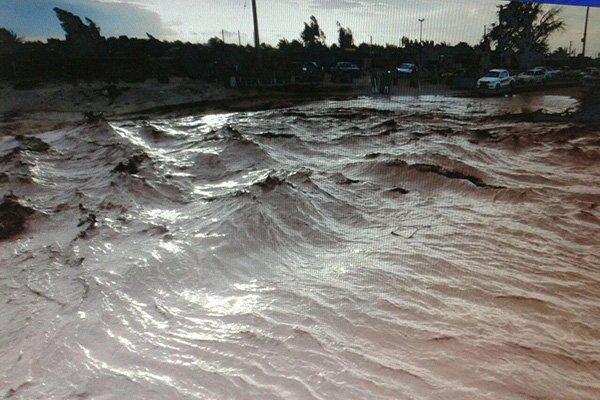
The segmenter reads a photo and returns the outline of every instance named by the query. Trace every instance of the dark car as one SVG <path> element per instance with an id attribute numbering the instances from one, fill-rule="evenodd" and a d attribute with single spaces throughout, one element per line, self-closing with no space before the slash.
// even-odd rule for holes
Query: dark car
<path id="1" fill-rule="evenodd" d="M 322 82 L 324 77 L 323 69 L 318 63 L 314 62 L 304 62 L 301 67 L 298 76 L 298 82 L 304 82 L 309 83 Z"/>
<path id="2" fill-rule="evenodd" d="M 349 81 L 351 82 L 353 78 L 357 78 L 361 76 L 361 71 L 359 67 L 355 64 L 351 62 L 339 62 L 331 68 L 331 78 L 333 82 L 340 81 Z"/>
<path id="3" fill-rule="evenodd" d="M 409 63 L 404 63 L 402 64 L 396 68 L 397 72 L 400 76 L 404 76 L 407 77 L 412 75 L 413 73 L 418 72 L 418 68 L 415 64 Z"/>

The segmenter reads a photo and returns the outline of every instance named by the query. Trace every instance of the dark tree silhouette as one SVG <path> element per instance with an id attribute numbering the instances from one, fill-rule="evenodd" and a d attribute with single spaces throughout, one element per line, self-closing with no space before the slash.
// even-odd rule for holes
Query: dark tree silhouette
<path id="1" fill-rule="evenodd" d="M 522 64 L 527 64 L 533 55 L 546 55 L 549 49 L 548 40 L 552 34 L 563 29 L 565 25 L 564 21 L 559 18 L 560 8 L 552 8 L 546 12 L 540 3 L 529 3 L 517 1 L 512 1 L 507 5 L 498 6 L 499 23 L 492 25 L 492 29 L 488 36 L 491 41 L 496 44 L 497 51 L 506 55 L 515 54 L 520 58 Z"/>
<path id="2" fill-rule="evenodd" d="M 301 34 L 301 38 L 307 48 L 308 47 L 324 46 L 326 37 L 324 33 L 321 29 L 317 20 L 315 16 L 310 16 L 310 24 L 306 23 L 304 25 L 304 29 Z"/>
<path id="3" fill-rule="evenodd" d="M 552 54 L 554 56 L 566 58 L 570 56 L 570 55 L 567 48 L 562 47 L 558 47 Z"/>
<path id="4" fill-rule="evenodd" d="M 129 38 L 125 36 L 102 38 L 99 27 L 91 20 L 79 17 L 65 10 L 54 9 L 65 32 L 66 40 L 50 39 L 45 43 L 24 41 L 20 43 L 16 33 L 0 27 L 0 79 L 11 79 L 15 81 L 38 80 L 78 81 L 83 80 L 100 80 L 112 83 L 123 82 L 139 82 L 152 77 L 165 82 L 171 77 L 185 77 L 229 84 L 231 76 L 236 76 L 240 87 L 272 82 L 289 82 L 302 71 L 302 64 L 315 61 L 326 72 L 339 61 L 346 61 L 375 68 L 386 68 L 406 62 L 416 63 L 422 59 L 424 77 L 426 73 L 433 79 L 439 79 L 442 74 L 476 76 L 482 68 L 502 64 L 500 52 L 493 49 L 511 52 L 511 62 L 516 59 L 515 55 L 547 50 L 549 35 L 564 25 L 558 17 L 558 10 L 544 11 L 541 6 L 513 2 L 501 9 L 500 24 L 492 29 L 483 42 L 474 47 L 462 42 L 453 47 L 447 43 L 421 42 L 404 37 L 401 41 L 401 46 L 360 43 L 355 45 L 352 31 L 338 23 L 339 42 L 326 47 L 324 34 L 314 16 L 305 24 L 300 38 L 289 41 L 282 38 L 276 47 L 262 44 L 260 49 L 263 60 L 263 70 L 257 70 L 254 47 L 225 43 L 219 38 L 211 38 L 205 45 L 160 40 L 148 33 L 147 38 Z"/>
<path id="5" fill-rule="evenodd" d="M 353 47 L 354 45 L 354 41 L 353 34 L 350 28 L 346 27 L 345 29 L 339 22 L 337 22 L 338 30 L 338 35 L 339 35 L 338 39 L 339 47 L 343 49 L 347 49 Z"/>
<path id="6" fill-rule="evenodd" d="M 100 33 L 100 29 L 93 20 L 90 19 L 86 17 L 85 19 L 88 24 L 88 29 L 92 37 L 98 39 L 101 37 Z"/>
<path id="7" fill-rule="evenodd" d="M 53 8 L 60 22 L 65 34 L 67 41 L 72 40 L 76 40 L 82 38 L 94 40 L 98 40 L 101 38 L 100 29 L 93 21 L 88 18 L 86 18 L 88 25 L 84 24 L 81 19 L 81 18 L 67 11 L 57 8 Z"/>
<path id="8" fill-rule="evenodd" d="M 103 53 L 105 40 L 100 34 L 100 29 L 95 22 L 85 17 L 87 24 L 82 21 L 80 17 L 59 8 L 53 8 L 65 33 L 66 41 L 70 49 L 71 55 L 76 58 L 99 57 Z M 88 68 L 93 69 L 91 65 Z"/>
<path id="9" fill-rule="evenodd" d="M 215 36 L 210 38 L 207 43 L 209 47 L 214 48 L 222 47 L 224 44 L 223 40 L 220 38 Z"/>
<path id="10" fill-rule="evenodd" d="M 0 46 L 3 45 L 13 45 L 18 44 L 22 42 L 22 39 L 17 36 L 17 35 L 14 31 L 6 29 L 7 28 L 0 28 Z"/>

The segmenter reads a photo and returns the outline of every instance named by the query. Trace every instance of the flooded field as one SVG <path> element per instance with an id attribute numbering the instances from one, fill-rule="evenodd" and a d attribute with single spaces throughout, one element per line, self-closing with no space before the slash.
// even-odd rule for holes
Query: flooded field
<path id="1" fill-rule="evenodd" d="M 461 399 L 518 400 L 535 399 L 596 400 L 600 394 L 600 129 L 586 125 L 517 123 L 494 118 L 500 114 L 536 111 L 558 113 L 578 107 L 574 99 L 562 96 L 517 96 L 477 99 L 424 96 L 322 102 L 269 111 L 147 117 L 87 123 L 32 136 L 0 136 L 0 196 L 5 195 L 0 211 L 13 228 L 0 244 L 0 397 L 19 399 Z"/>

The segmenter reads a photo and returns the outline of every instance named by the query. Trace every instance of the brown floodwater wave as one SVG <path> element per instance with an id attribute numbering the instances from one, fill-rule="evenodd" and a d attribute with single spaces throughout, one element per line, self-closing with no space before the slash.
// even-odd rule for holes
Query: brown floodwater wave
<path id="1" fill-rule="evenodd" d="M 537 109 L 557 113 L 578 106 L 574 99 L 557 96 L 464 99 L 424 96 L 417 98 L 365 99 L 320 102 L 296 107 L 264 111 L 164 116 L 86 123 L 30 136 L 0 137 L 0 397 L 19 399 L 517 399 L 600 399 L 600 129 L 575 123 L 516 123 L 494 116 Z"/>

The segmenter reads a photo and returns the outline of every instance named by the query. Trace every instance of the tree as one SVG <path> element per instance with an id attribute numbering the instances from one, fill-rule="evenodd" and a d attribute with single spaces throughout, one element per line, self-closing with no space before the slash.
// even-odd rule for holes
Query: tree
<path id="1" fill-rule="evenodd" d="M 101 55 L 105 48 L 105 40 L 100 34 L 100 29 L 93 21 L 88 18 L 85 19 L 87 24 L 82 21 L 80 17 L 59 8 L 53 8 L 65 33 L 66 41 L 72 56 L 77 57 L 97 57 Z"/>
<path id="2" fill-rule="evenodd" d="M 210 48 L 216 48 L 225 46 L 223 40 L 220 38 L 215 36 L 210 38 L 207 43 Z"/>
<path id="3" fill-rule="evenodd" d="M 558 47 L 552 54 L 553 56 L 558 57 L 565 58 L 569 57 L 569 53 L 567 48 L 562 47 Z"/>
<path id="4" fill-rule="evenodd" d="M 18 37 L 16 33 L 10 30 L 4 28 L 0 28 L 0 59 L 2 59 L 4 55 L 14 54 L 22 43 L 22 39 Z M 12 78 L 16 77 L 17 73 L 17 69 L 14 57 L 6 57 L 6 59 L 10 64 L 10 72 L 7 74 Z"/>
<path id="5" fill-rule="evenodd" d="M 540 3 L 529 3 L 517 1 L 512 1 L 507 5 L 498 6 L 499 23 L 492 25 L 492 29 L 488 36 L 491 41 L 496 44 L 496 50 L 505 56 L 513 54 L 518 56 L 524 66 L 528 67 L 534 57 L 547 54 L 549 49 L 548 40 L 553 33 L 564 29 L 565 25 L 564 21 L 559 18 L 560 8 L 552 8 L 546 12 Z"/>
<path id="6" fill-rule="evenodd" d="M 18 37 L 16 33 L 11 30 L 9 30 L 5 28 L 0 28 L 0 45 L 13 45 L 22 43 L 22 39 Z"/>
<path id="7" fill-rule="evenodd" d="M 301 38 L 304 43 L 305 47 L 309 47 L 324 46 L 326 38 L 324 32 L 320 28 L 319 24 L 315 16 L 310 16 L 310 24 L 306 23 L 304 25 L 304 29 L 301 34 Z"/>
<path id="8" fill-rule="evenodd" d="M 352 31 L 348 27 L 344 28 L 339 22 L 337 22 L 339 38 L 338 39 L 339 46 L 341 49 L 345 49 L 352 48 L 354 45 L 354 40 Z"/>
<path id="9" fill-rule="evenodd" d="M 288 40 L 286 39 L 280 39 L 277 45 L 277 48 L 280 50 L 284 49 L 290 46 L 290 44 Z"/>
<path id="10" fill-rule="evenodd" d="M 98 39 L 101 37 L 100 33 L 100 29 L 94 21 L 86 17 L 85 19 L 88 25 L 88 30 L 93 38 Z"/>
<path id="11" fill-rule="evenodd" d="M 97 40 L 101 38 L 100 29 L 94 22 L 88 18 L 86 18 L 88 25 L 84 24 L 81 19 L 81 18 L 67 11 L 57 8 L 53 8 L 60 22 L 65 34 L 67 41 L 80 39 Z"/>

